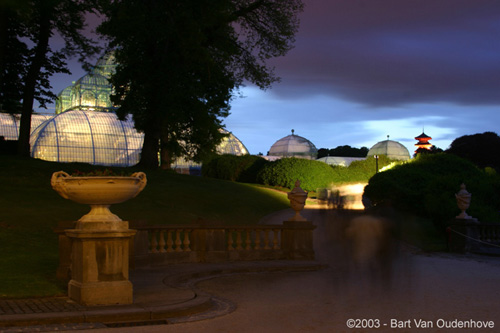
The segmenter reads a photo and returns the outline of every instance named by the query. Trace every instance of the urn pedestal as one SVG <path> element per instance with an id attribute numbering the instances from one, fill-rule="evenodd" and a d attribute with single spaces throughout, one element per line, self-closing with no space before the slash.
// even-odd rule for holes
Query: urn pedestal
<path id="1" fill-rule="evenodd" d="M 128 229 L 128 222 L 127 227 L 121 230 L 109 231 L 83 230 L 79 229 L 67 230 L 66 235 L 72 240 L 71 269 L 71 279 L 68 285 L 68 294 L 71 299 L 82 305 L 98 305 L 129 304 L 133 303 L 133 286 L 129 279 L 129 239 L 135 235 L 136 231 Z"/>
<path id="2" fill-rule="evenodd" d="M 53 188 L 62 196 L 73 201 L 91 206 L 91 211 L 76 222 L 74 229 L 65 230 L 65 234 L 71 240 L 71 279 L 68 284 L 68 294 L 71 299 L 83 305 L 102 305 L 131 304 L 133 300 L 133 286 L 129 279 L 129 246 L 130 238 L 134 236 L 137 231 L 129 229 L 128 221 L 123 221 L 109 210 L 111 204 L 123 202 L 136 196 L 145 186 L 147 181 L 144 173 L 136 173 L 130 177 L 72 177 L 61 171 L 53 174 L 51 182 Z"/>

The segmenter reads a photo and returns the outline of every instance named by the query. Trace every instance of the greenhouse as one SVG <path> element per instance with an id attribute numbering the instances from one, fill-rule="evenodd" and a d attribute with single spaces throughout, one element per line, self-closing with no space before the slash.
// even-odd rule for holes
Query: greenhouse
<path id="1" fill-rule="evenodd" d="M 359 157 L 349 157 L 329 156 L 328 156 L 320 158 L 316 161 L 320 161 L 330 165 L 348 167 L 352 162 L 356 161 L 365 160 L 365 158 Z"/>
<path id="2" fill-rule="evenodd" d="M 377 155 L 386 155 L 388 158 L 398 160 L 406 160 L 410 159 L 410 155 L 407 148 L 399 142 L 387 139 L 387 140 L 379 142 L 372 147 L 367 153 L 367 157 L 371 157 Z"/>
<path id="3" fill-rule="evenodd" d="M 61 113 L 46 121 L 36 128 L 32 133 L 30 141 L 32 157 L 49 161 L 60 162 L 80 162 L 98 165 L 119 166 L 129 166 L 138 164 L 144 136 L 135 130 L 133 122 L 130 118 L 121 122 L 113 112 L 87 112 L 79 110 L 74 110 Z"/>
<path id="4" fill-rule="evenodd" d="M 3 136 L 5 140 L 18 140 L 19 135 L 20 119 L 20 115 L 18 114 L 0 113 L 0 136 Z M 40 125 L 40 124 L 49 119 L 54 115 L 48 114 L 41 114 L 33 113 L 31 120 L 31 132 Z"/>
<path id="5" fill-rule="evenodd" d="M 317 155 L 317 149 L 313 143 L 305 138 L 294 134 L 294 130 L 292 130 L 292 134 L 280 139 L 273 144 L 270 149 L 268 154 L 269 156 L 286 157 L 293 157 L 309 159 L 315 159 Z"/>

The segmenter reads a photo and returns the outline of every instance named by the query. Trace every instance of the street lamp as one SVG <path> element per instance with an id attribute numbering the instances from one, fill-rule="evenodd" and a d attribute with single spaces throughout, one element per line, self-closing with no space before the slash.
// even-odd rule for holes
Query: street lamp
<path id="1" fill-rule="evenodd" d="M 376 163 L 376 173 L 378 173 L 378 162 L 379 156 L 378 155 L 374 155 L 374 156 Z"/>

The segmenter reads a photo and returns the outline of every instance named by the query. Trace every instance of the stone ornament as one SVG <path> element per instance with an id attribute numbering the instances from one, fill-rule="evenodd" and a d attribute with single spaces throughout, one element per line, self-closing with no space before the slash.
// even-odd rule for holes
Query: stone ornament
<path id="1" fill-rule="evenodd" d="M 458 219 L 472 219 L 472 217 L 467 214 L 465 210 L 469 208 L 471 200 L 471 193 L 470 193 L 466 190 L 466 186 L 462 183 L 460 187 L 461 188 L 459 192 L 455 194 L 456 199 L 457 201 L 457 205 L 461 212 L 458 216 L 455 217 Z"/>
<path id="2" fill-rule="evenodd" d="M 116 176 L 82 176 L 74 177 L 63 171 L 59 171 L 52 174 L 51 183 L 54 190 L 64 198 L 83 204 L 87 204 L 91 206 L 90 212 L 79 219 L 78 222 L 117 222 L 122 221 L 118 216 L 112 213 L 109 209 L 110 205 L 124 202 L 136 196 L 143 190 L 147 183 L 146 173 L 141 172 L 137 172 L 128 177 Z"/>
<path id="3" fill-rule="evenodd" d="M 292 191 L 287 193 L 288 199 L 290 200 L 291 208 L 295 211 L 295 215 L 288 221 L 307 221 L 300 213 L 304 207 L 308 194 L 307 192 L 303 190 L 300 186 L 300 182 L 298 179 L 295 183 L 295 187 Z"/>

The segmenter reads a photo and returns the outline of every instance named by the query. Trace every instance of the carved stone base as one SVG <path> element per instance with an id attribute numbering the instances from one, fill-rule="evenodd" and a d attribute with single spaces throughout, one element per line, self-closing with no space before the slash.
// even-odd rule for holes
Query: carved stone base
<path id="1" fill-rule="evenodd" d="M 125 229 L 112 231 L 71 229 L 66 231 L 66 235 L 72 240 L 71 280 L 68 285 L 69 298 L 83 305 L 98 305 L 131 304 L 133 300 L 133 291 L 132 284 L 129 280 L 129 242 L 136 232 L 135 230 Z"/>
<path id="2" fill-rule="evenodd" d="M 68 293 L 70 298 L 81 305 L 102 305 L 125 304 L 131 304 L 133 301 L 133 286 L 131 282 L 127 280 L 119 281 L 110 281 L 88 282 L 83 283 L 73 280 L 71 280 L 68 285 Z"/>

